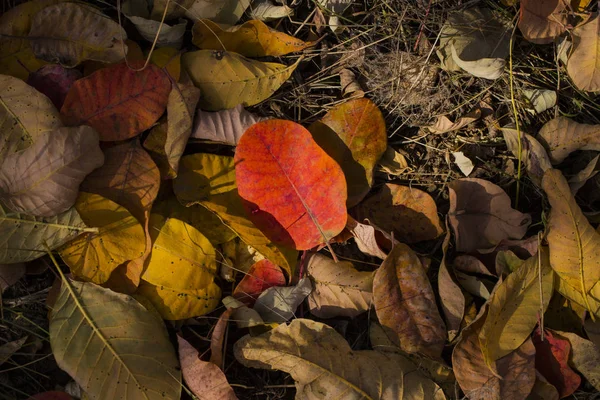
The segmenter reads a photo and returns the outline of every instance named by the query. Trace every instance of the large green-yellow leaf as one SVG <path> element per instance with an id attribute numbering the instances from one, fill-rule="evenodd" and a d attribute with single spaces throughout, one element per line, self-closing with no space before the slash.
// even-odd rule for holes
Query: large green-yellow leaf
<path id="1" fill-rule="evenodd" d="M 383 353 L 371 350 L 353 351 L 344 338 L 332 328 L 322 323 L 306 319 L 295 319 L 289 325 L 283 324 L 268 332 L 255 337 L 248 335 L 239 340 L 234 347 L 236 359 L 247 367 L 281 370 L 290 374 L 295 381 L 297 391 L 295 399 L 394 400 L 441 400 L 446 398 L 439 386 L 423 375 L 411 361 L 399 354 L 391 353 Z"/>
<path id="2" fill-rule="evenodd" d="M 176 354 L 163 323 L 152 310 L 147 309 L 130 296 L 114 292 L 91 283 L 67 280 L 62 281 L 60 293 L 50 313 L 50 340 L 53 354 L 60 368 L 66 371 L 82 388 L 90 399 L 155 400 L 179 400 L 181 391 L 181 374 Z"/>
<path id="3" fill-rule="evenodd" d="M 146 246 L 145 234 L 142 226 L 130 212 L 120 205 L 99 195 L 81 192 L 76 202 L 75 207 L 86 224 L 93 227 L 98 227 L 98 232 L 82 235 L 61 248 L 59 252 L 63 260 L 70 268 L 73 274 L 85 280 L 100 284 L 106 282 L 109 278 L 111 273 L 122 263 L 140 257 L 144 254 Z"/>
<path id="4" fill-rule="evenodd" d="M 42 133 L 54 130 L 62 126 L 60 115 L 50 100 L 45 96 L 19 79 L 5 75 L 0 75 L 0 160 L 4 159 L 7 155 L 26 148 L 32 144 Z"/>
<path id="5" fill-rule="evenodd" d="M 30 261 L 45 255 L 44 241 L 51 250 L 59 247 L 83 232 L 94 232 L 95 228 L 88 228 L 74 207 L 53 217 L 44 218 L 9 212 L 0 206 L 0 257 L 0 263 L 14 263 Z"/>
<path id="6" fill-rule="evenodd" d="M 284 268 L 291 277 L 296 265 L 297 252 L 274 244 L 255 226 L 248 219 L 236 186 L 233 158 L 201 153 L 182 157 L 178 176 L 174 181 L 174 192 L 181 203 L 187 206 L 199 204 L 205 207 L 214 213 L 247 244 L 253 247 L 260 253 L 274 263 Z"/>
<path id="7" fill-rule="evenodd" d="M 556 275 L 555 288 L 561 295 L 579 305 L 586 308 L 598 318 L 600 318 L 600 284 L 594 285 L 584 298 L 579 289 L 572 286 L 558 276 Z"/>
<path id="8" fill-rule="evenodd" d="M 568 284 L 579 291 L 582 295 L 587 309 L 593 312 L 587 299 L 587 294 L 590 290 L 600 279 L 600 234 L 595 231 L 584 215 L 571 192 L 567 181 L 559 170 L 551 169 L 544 174 L 542 186 L 546 193 L 552 208 L 548 220 L 548 233 L 547 238 L 550 251 L 550 264 L 553 270 Z"/>
<path id="9" fill-rule="evenodd" d="M 548 252 L 546 248 L 540 248 L 540 252 L 526 261 L 495 288 L 489 300 L 489 306 L 487 316 L 479 333 L 479 339 L 482 351 L 487 365 L 494 365 L 495 361 L 507 355 L 520 347 L 525 340 L 529 337 L 538 320 L 539 316 L 543 314 L 548 306 L 553 291 L 554 275 L 549 263 Z"/>
<path id="10" fill-rule="evenodd" d="M 201 108 L 213 111 L 232 108 L 240 104 L 247 106 L 255 105 L 271 96 L 290 76 L 297 66 L 300 60 L 289 66 L 277 63 L 263 62 L 248 59 L 238 54 L 224 51 L 201 50 L 193 52 L 185 53 L 182 57 L 182 63 L 196 86 L 200 89 L 202 94 L 199 104 Z"/>

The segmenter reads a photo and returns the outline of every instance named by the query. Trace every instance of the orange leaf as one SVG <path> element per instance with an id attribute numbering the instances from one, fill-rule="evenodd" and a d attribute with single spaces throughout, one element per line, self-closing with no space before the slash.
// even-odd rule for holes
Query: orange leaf
<path id="1" fill-rule="evenodd" d="M 260 294 L 267 289 L 274 286 L 286 286 L 286 280 L 281 268 L 267 259 L 262 259 L 251 266 L 248 272 L 236 287 L 232 296 L 239 300 L 251 308 Z"/>
<path id="2" fill-rule="evenodd" d="M 171 89 L 171 82 L 161 69 L 153 65 L 148 65 L 143 71 L 137 72 L 129 68 L 124 62 L 100 70 L 85 78 L 79 80 L 73 85 L 66 98 L 61 111 L 64 123 L 68 125 L 89 125 L 95 128 L 99 133 L 101 141 L 118 141 L 127 139 L 135 136 L 151 127 L 165 111 L 169 94 Z M 139 68 L 142 64 L 137 62 L 132 64 L 132 68 Z"/>
<path id="3" fill-rule="evenodd" d="M 347 217 L 345 204 L 347 195 L 346 181 L 340 166 L 319 147 L 307 130 L 300 125 L 290 121 L 278 120 L 269 120 L 256 123 L 246 131 L 240 140 L 235 154 L 236 176 L 239 194 L 249 215 L 250 220 L 274 242 L 301 250 L 309 249 L 327 241 L 343 230 Z"/>

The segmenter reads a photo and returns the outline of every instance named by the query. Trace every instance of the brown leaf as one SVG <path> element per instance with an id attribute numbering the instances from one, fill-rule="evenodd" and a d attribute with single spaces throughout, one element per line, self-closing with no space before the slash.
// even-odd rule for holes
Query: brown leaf
<path id="1" fill-rule="evenodd" d="M 235 309 L 231 308 L 227 308 L 220 316 L 217 322 L 214 327 L 211 337 L 211 346 L 210 344 L 211 353 L 210 362 L 218 366 L 219 368 L 224 369 L 223 360 L 223 346 L 228 323 L 231 316 Z"/>
<path id="2" fill-rule="evenodd" d="M 520 12 L 518 26 L 525 38 L 532 43 L 541 44 L 546 44 L 551 43 L 559 36 L 566 31 L 569 15 L 567 11 L 568 3 L 564 0 L 521 0 Z"/>
<path id="3" fill-rule="evenodd" d="M 358 272 L 351 263 L 346 261 L 336 262 L 329 258 L 317 253 L 308 260 L 307 267 L 307 273 L 314 285 L 314 289 L 308 298 L 309 307 L 312 314 L 320 318 L 345 317 L 354 317 L 368 310 L 372 302 L 373 280 L 373 273 L 368 271 Z"/>
<path id="4" fill-rule="evenodd" d="M 199 109 L 197 110 L 193 128 L 191 138 L 226 144 L 232 146 L 236 146 L 243 133 L 252 125 L 257 122 L 264 120 L 265 118 L 257 116 L 245 110 L 241 104 L 231 109 L 214 112 L 203 111 Z"/>
<path id="5" fill-rule="evenodd" d="M 508 128 L 502 128 L 502 132 L 508 148 L 513 154 L 516 157 L 524 162 L 528 175 L 537 186 L 541 186 L 541 181 L 544 174 L 548 169 L 552 168 L 548 155 L 545 149 L 538 140 L 531 136 L 521 132 L 521 140 L 519 145 L 519 135 L 516 129 Z M 521 155 L 519 155 L 519 147 L 521 150 Z"/>
<path id="6" fill-rule="evenodd" d="M 348 217 L 346 228 L 354 237 L 359 250 L 366 254 L 383 259 L 387 258 L 388 250 L 392 247 L 392 243 L 398 243 L 397 239 L 392 240 L 392 236 L 378 227 L 371 224 L 363 224 L 358 222 L 350 216 Z"/>
<path id="7" fill-rule="evenodd" d="M 536 380 L 531 392 L 527 398 L 527 400 L 559 400 L 559 395 L 557 389 L 552 385 L 536 370 Z"/>
<path id="8" fill-rule="evenodd" d="M 447 256 L 448 248 L 451 237 L 451 233 L 448 228 L 446 235 L 442 245 L 443 256 L 440 265 L 437 282 L 441 305 L 445 318 L 449 339 L 451 342 L 457 336 L 464 316 L 465 308 L 465 298 L 460 288 L 455 281 L 451 272 L 447 265 Z"/>
<path id="9" fill-rule="evenodd" d="M 409 247 L 399 242 L 393 249 L 375 274 L 373 285 L 373 300 L 376 312 L 381 324 L 397 333 L 400 341 L 400 348 L 409 353 L 420 353 L 435 358 L 440 357 L 446 338 L 446 329 L 437 309 L 435 297 L 430 283 L 419 259 Z"/>
<path id="10" fill-rule="evenodd" d="M 567 66 L 567 71 L 571 79 L 577 88 L 587 91 L 596 92 L 600 90 L 600 61 L 597 55 L 600 50 L 600 40 L 598 33 L 600 26 L 600 17 L 597 13 L 590 18 L 585 20 L 573 29 L 572 33 L 573 41 L 573 48 L 568 59 Z"/>
<path id="11" fill-rule="evenodd" d="M 386 184 L 377 194 L 367 199 L 351 211 L 358 220 L 367 218 L 381 229 L 388 232 L 394 232 L 394 238 L 405 243 L 413 243 L 421 241 L 435 239 L 444 232 L 437 211 L 437 206 L 429 194 L 418 189 L 392 184 Z"/>
<path id="12" fill-rule="evenodd" d="M 578 123 L 568 118 L 562 116 L 551 120 L 544 125 L 541 129 L 538 137 L 540 141 L 548 151 L 553 165 L 560 163 L 571 153 L 577 150 L 600 150 L 600 125 L 591 125 Z"/>
<path id="13" fill-rule="evenodd" d="M 74 205 L 79 189 L 79 185 L 88 174 L 103 164 L 104 158 L 99 146 L 98 135 L 95 130 L 88 126 L 80 126 L 72 128 L 64 127 L 46 133 L 39 137 L 33 145 L 20 152 L 8 155 L 4 160 L 0 168 L 0 198 L 8 208 L 16 212 L 37 216 L 50 217 L 65 211 Z"/>
<path id="14" fill-rule="evenodd" d="M 485 180 L 473 178 L 465 178 L 449 183 L 450 209 L 448 213 L 450 224 L 455 232 L 457 252 L 469 252 L 481 249 L 485 249 L 495 246 L 505 239 L 521 239 L 525 234 L 531 222 L 531 216 L 511 208 L 511 198 L 498 186 Z"/>
<path id="15" fill-rule="evenodd" d="M 475 109 L 466 115 L 453 122 L 447 117 L 442 115 L 437 117 L 436 122 L 432 125 L 425 127 L 430 131 L 436 134 L 440 134 L 458 130 L 479 119 L 482 113 L 480 109 Z"/>

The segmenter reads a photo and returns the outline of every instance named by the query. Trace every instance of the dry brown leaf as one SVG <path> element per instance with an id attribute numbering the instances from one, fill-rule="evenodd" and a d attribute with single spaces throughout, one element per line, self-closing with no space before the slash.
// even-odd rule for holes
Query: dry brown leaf
<path id="1" fill-rule="evenodd" d="M 358 272 L 351 263 L 346 261 L 336 262 L 329 258 L 317 253 L 310 258 L 307 263 L 307 273 L 313 283 L 314 289 L 307 299 L 311 313 L 317 317 L 321 318 L 344 317 L 354 317 L 369 310 L 372 302 L 373 280 L 373 272 L 366 271 Z"/>
<path id="2" fill-rule="evenodd" d="M 443 392 L 436 384 L 421 374 L 413 363 L 399 354 L 385 353 L 369 350 L 353 351 L 345 339 L 332 328 L 322 323 L 305 319 L 295 319 L 289 325 L 283 324 L 268 332 L 255 337 L 248 335 L 239 340 L 234 347 L 236 359 L 247 367 L 280 370 L 291 374 L 296 383 L 296 399 L 332 399 L 357 400 L 362 399 L 395 400 L 405 399 L 418 400 L 445 400 Z"/>
<path id="3" fill-rule="evenodd" d="M 568 7 L 566 0 L 521 0 L 521 3 L 518 26 L 525 39 L 533 43 L 540 44 L 552 43 L 555 39 L 566 31 L 569 16 L 567 7 Z"/>
<path id="4" fill-rule="evenodd" d="M 402 154 L 394 150 L 392 147 L 388 146 L 386 150 L 381 158 L 378 163 L 378 169 L 383 172 L 389 175 L 396 176 L 401 176 L 405 172 L 410 170 L 406 157 Z"/>
<path id="5" fill-rule="evenodd" d="M 538 137 L 540 141 L 548 151 L 552 164 L 559 164 L 571 153 L 577 150 L 600 150 L 600 125 L 591 125 L 578 123 L 568 118 L 562 116 L 551 120 L 544 125 L 540 131 Z"/>
<path id="6" fill-rule="evenodd" d="M 481 117 L 481 109 L 475 109 L 466 115 L 453 122 L 446 116 L 438 116 L 436 122 L 432 125 L 425 127 L 433 133 L 440 134 L 458 130 L 477 120 Z"/>
<path id="7" fill-rule="evenodd" d="M 474 178 L 463 178 L 450 183 L 449 188 L 450 200 L 449 221 L 455 233 L 457 251 L 464 252 L 469 252 L 496 246 L 504 239 L 521 239 L 525 234 L 531 222 L 531 216 L 511 208 L 511 199 L 500 187 L 488 181 Z"/>
<path id="8" fill-rule="evenodd" d="M 598 35 L 600 28 L 600 15 L 597 14 L 577 26 L 572 30 L 573 44 L 573 48 L 568 59 L 567 66 L 567 71 L 571 79 L 577 88 L 592 92 L 596 92 L 600 90 L 600 58 L 597 56 L 600 51 L 600 38 Z"/>
<path id="9" fill-rule="evenodd" d="M 399 242 L 391 237 L 392 235 L 371 224 L 363 224 L 358 222 L 348 215 L 348 217 L 346 228 L 354 237 L 359 250 L 366 254 L 383 259 L 387 257 L 388 250 L 392 248 L 394 244 Z"/>
<path id="10" fill-rule="evenodd" d="M 583 214 L 570 190 L 568 183 L 559 170 L 551 169 L 544 175 L 542 186 L 546 193 L 551 206 L 551 211 L 548 220 L 548 233 L 547 238 L 550 250 L 550 263 L 555 272 L 571 286 L 576 289 L 583 295 L 584 301 L 589 302 L 586 295 L 590 290 L 600 279 L 600 234 L 595 231 Z M 592 311 L 589 306 L 585 304 L 587 309 Z"/>
<path id="11" fill-rule="evenodd" d="M 340 80 L 340 84 L 343 97 L 359 98 L 364 97 L 365 94 L 357 80 L 355 75 L 350 69 L 344 68 L 339 71 Z"/>
<path id="12" fill-rule="evenodd" d="M 22 151 L 8 155 L 4 160 L 0 168 L 0 198 L 8 208 L 16 212 L 37 216 L 50 217 L 65 211 L 74 205 L 79 191 L 79 185 L 88 174 L 103 164 L 104 157 L 100 149 L 98 135 L 94 129 L 88 126 L 62 127 L 40 136 L 33 145 Z"/>
<path id="13" fill-rule="evenodd" d="M 373 283 L 373 300 L 378 318 L 382 326 L 392 330 L 398 334 L 401 349 L 409 353 L 420 353 L 435 358 L 440 357 L 446 338 L 446 329 L 437 309 L 436 300 L 430 283 L 419 259 L 411 249 L 406 245 L 399 243 L 393 249 L 376 272 Z"/>
<path id="14" fill-rule="evenodd" d="M 196 115 L 192 132 L 190 137 L 196 139 L 236 146 L 245 130 L 255 123 L 264 120 L 265 118 L 257 116 L 245 110 L 241 104 L 234 108 L 215 112 L 209 112 L 198 109 Z"/>
<path id="15" fill-rule="evenodd" d="M 523 161 L 527 171 L 528 175 L 537 186 L 541 186 L 542 178 L 545 172 L 552 167 L 549 157 L 545 149 L 538 140 L 531 136 L 521 132 L 521 139 L 519 145 L 519 134 L 516 129 L 504 127 L 502 131 L 508 150 L 512 152 L 514 156 Z M 521 155 L 519 155 L 519 147 L 521 150 Z"/>
<path id="16" fill-rule="evenodd" d="M 446 221 L 446 226 L 447 230 L 445 238 L 442 245 L 443 256 L 440 265 L 437 284 L 441 305 L 445 318 L 448 335 L 450 341 L 454 340 L 460 329 L 465 310 L 465 298 L 460 288 L 455 281 L 453 275 L 448 267 L 447 255 L 449 244 L 451 238 L 451 234 Z"/>
<path id="17" fill-rule="evenodd" d="M 394 237 L 402 242 L 413 243 L 437 238 L 444 232 L 437 211 L 437 206 L 429 194 L 418 189 L 394 184 L 385 184 L 377 194 L 367 199 L 351 211 L 357 220 L 368 219 L 381 229 L 388 232 L 394 232 Z"/>
<path id="18" fill-rule="evenodd" d="M 236 310 L 233 308 L 227 308 L 220 316 L 212 331 L 210 348 L 211 352 L 210 362 L 218 366 L 219 368 L 224 369 L 223 360 L 223 346 L 227 329 L 227 327 L 231 314 Z"/>

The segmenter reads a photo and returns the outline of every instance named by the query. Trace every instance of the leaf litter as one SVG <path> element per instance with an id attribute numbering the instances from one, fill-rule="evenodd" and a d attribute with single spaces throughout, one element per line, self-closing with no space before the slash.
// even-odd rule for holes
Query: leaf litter
<path id="1" fill-rule="evenodd" d="M 128 18 L 120 18 L 112 6 L 51 0 L 13 1 L 3 4 L 0 27 L 0 278 L 2 292 L 0 312 L 0 386 L 10 399 L 105 398 L 108 390 L 117 398 L 208 399 L 282 398 L 459 399 L 525 399 L 592 398 L 599 388 L 597 320 L 600 316 L 600 290 L 597 260 L 599 195 L 598 154 L 598 7 L 594 2 L 561 0 L 452 4 L 446 1 L 385 2 L 371 6 L 346 2 L 294 3 L 240 0 L 128 1 L 118 5 Z"/>

